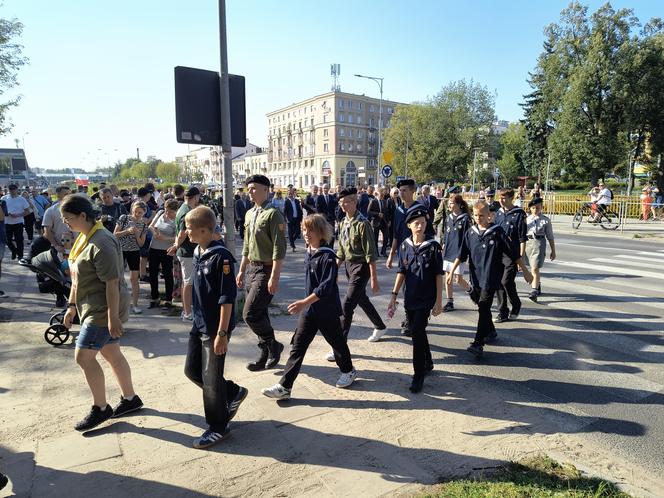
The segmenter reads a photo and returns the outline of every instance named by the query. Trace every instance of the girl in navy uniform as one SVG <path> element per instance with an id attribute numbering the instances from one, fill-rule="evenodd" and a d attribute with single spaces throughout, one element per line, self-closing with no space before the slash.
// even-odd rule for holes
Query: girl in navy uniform
<path id="1" fill-rule="evenodd" d="M 413 235 L 403 241 L 399 249 L 399 267 L 388 309 L 388 315 L 393 315 L 396 304 L 396 298 L 402 285 L 405 284 L 404 297 L 404 306 L 412 335 L 413 349 L 413 365 L 414 371 L 410 391 L 415 393 L 421 391 L 425 374 L 434 369 L 426 331 L 430 314 L 437 316 L 442 312 L 443 262 L 442 248 L 436 240 L 425 235 L 427 224 L 427 211 L 423 206 L 408 210 L 406 222 Z"/>
<path id="2" fill-rule="evenodd" d="M 507 257 L 522 269 L 526 281 L 530 282 L 532 278 L 529 271 L 524 265 L 519 253 L 513 251 L 505 232 L 500 225 L 489 223 L 489 206 L 482 201 L 477 201 L 473 206 L 473 216 L 476 224 L 466 232 L 460 254 L 455 260 L 452 269 L 447 275 L 447 283 L 451 285 L 454 272 L 459 265 L 469 259 L 469 264 L 471 287 L 471 299 L 477 303 L 479 315 L 475 338 L 467 350 L 478 357 L 482 356 L 484 344 L 495 340 L 497 336 L 491 315 L 491 308 L 495 292 L 500 289 L 504 270 L 503 257 Z"/>
<path id="3" fill-rule="evenodd" d="M 446 273 L 450 273 L 455 260 L 459 255 L 465 234 L 472 224 L 467 203 L 460 194 L 455 194 L 450 197 L 448 204 L 449 213 L 445 225 L 445 230 L 443 252 L 443 269 Z M 460 264 L 454 272 L 454 281 L 466 291 L 470 288 L 463 276 L 465 269 L 465 264 Z M 443 312 L 449 312 L 454 310 L 453 297 L 453 285 L 446 282 L 446 292 L 447 302 L 443 308 Z"/>
<path id="4" fill-rule="evenodd" d="M 348 346 L 343 335 L 340 318 L 342 310 L 337 283 L 338 267 L 334 250 L 327 246 L 333 238 L 333 228 L 320 213 L 306 216 L 302 222 L 302 234 L 308 246 L 305 256 L 305 290 L 307 297 L 292 303 L 287 307 L 290 314 L 300 314 L 297 327 L 291 342 L 292 348 L 282 377 L 279 383 L 261 391 L 265 396 L 275 399 L 289 399 L 293 384 L 300 370 L 306 351 L 319 329 L 332 348 L 334 359 L 342 372 L 335 387 L 345 388 L 351 385 L 357 376 L 357 372 L 353 367 Z"/>

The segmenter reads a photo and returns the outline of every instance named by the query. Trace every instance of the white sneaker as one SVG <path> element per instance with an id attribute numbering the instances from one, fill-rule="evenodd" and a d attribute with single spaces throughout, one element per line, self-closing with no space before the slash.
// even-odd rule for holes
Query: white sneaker
<path id="1" fill-rule="evenodd" d="M 353 383 L 357 376 L 357 370 L 354 369 L 350 372 L 346 373 L 342 373 L 336 383 L 336 388 L 347 388 Z"/>
<path id="2" fill-rule="evenodd" d="M 187 314 L 183 312 L 181 314 L 181 318 L 183 322 L 193 321 L 193 314 Z"/>
<path id="3" fill-rule="evenodd" d="M 137 314 L 141 314 L 142 312 L 143 311 L 139 308 L 135 306 L 132 306 L 131 309 L 132 313 Z"/>
<path id="4" fill-rule="evenodd" d="M 372 335 L 368 338 L 368 342 L 377 342 L 384 336 L 387 331 L 387 328 L 383 329 L 373 329 Z"/>
<path id="5" fill-rule="evenodd" d="M 331 349 L 325 357 L 326 360 L 330 362 L 334 362 L 336 361 L 334 353 L 333 349 L 332 351 Z"/>
<path id="6" fill-rule="evenodd" d="M 291 390 L 284 387 L 278 383 L 273 386 L 261 390 L 262 394 L 270 398 L 278 400 L 283 400 L 290 399 Z"/>

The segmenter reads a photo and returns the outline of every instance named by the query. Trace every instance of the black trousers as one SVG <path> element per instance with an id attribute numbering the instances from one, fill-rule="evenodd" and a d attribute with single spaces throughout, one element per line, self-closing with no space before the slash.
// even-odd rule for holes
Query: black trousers
<path id="1" fill-rule="evenodd" d="M 346 262 L 345 267 L 348 283 L 347 292 L 342 305 L 343 311 L 343 317 L 342 326 L 344 337 L 347 341 L 355 309 L 359 305 L 376 328 L 381 330 L 387 327 L 366 294 L 366 287 L 370 277 L 370 269 L 368 263 L 354 263 Z"/>
<path id="2" fill-rule="evenodd" d="M 388 246 L 387 245 L 389 236 L 387 226 L 384 222 L 374 228 L 374 234 L 376 250 L 379 250 L 378 240 L 379 242 L 379 234 L 382 234 L 382 247 L 380 250 L 380 254 L 385 254 Z"/>
<path id="3" fill-rule="evenodd" d="M 32 241 L 34 236 L 34 231 L 36 219 L 34 213 L 31 213 L 24 217 L 24 225 L 27 236 L 29 241 Z"/>
<path id="4" fill-rule="evenodd" d="M 406 310 L 412 338 L 413 350 L 413 363 L 414 375 L 419 376 L 424 375 L 427 366 L 433 363 L 426 330 L 431 310 L 427 307 L 426 309 L 410 310 Z"/>
<path id="5" fill-rule="evenodd" d="M 520 312 L 521 306 L 521 301 L 518 295 L 515 281 L 517 273 L 517 264 L 510 260 L 508 261 L 504 261 L 504 270 L 501 282 L 502 287 L 497 292 L 497 300 L 499 315 L 506 318 L 509 314 L 508 299 L 510 304 L 511 302 L 512 311 L 517 314 Z"/>
<path id="6" fill-rule="evenodd" d="M 296 330 L 291 340 L 291 350 L 280 384 L 287 389 L 291 389 L 295 380 L 299 373 L 307 350 L 319 329 L 334 352 L 335 360 L 342 373 L 347 373 L 353 370 L 350 352 L 343 334 L 339 317 L 331 316 L 308 316 L 304 311 L 300 316 Z"/>
<path id="7" fill-rule="evenodd" d="M 301 219 L 294 219 L 288 222 L 288 232 L 289 242 L 292 248 L 296 247 L 295 246 L 295 239 L 299 238 L 301 226 Z"/>
<path id="8" fill-rule="evenodd" d="M 215 355 L 213 348 L 215 336 L 204 335 L 194 328 L 190 333 L 187 354 L 185 362 L 185 374 L 189 379 L 203 390 L 203 402 L 206 422 L 213 431 L 223 433 L 228 423 L 228 401 L 233 400 L 239 391 L 239 386 L 232 381 L 224 379 L 224 373 L 225 355 Z"/>
<path id="9" fill-rule="evenodd" d="M 149 260 L 149 275 L 151 291 L 151 299 L 154 301 L 159 299 L 159 271 L 160 267 L 164 276 L 165 286 L 165 301 L 172 301 L 174 283 L 173 274 L 173 257 L 168 255 L 166 250 L 156 249 L 150 248 L 148 256 Z"/>
<path id="10" fill-rule="evenodd" d="M 255 265 L 251 263 L 247 266 L 246 287 L 246 297 L 243 310 L 243 318 L 245 322 L 249 327 L 259 338 L 259 344 L 270 344 L 275 340 L 274 330 L 271 324 L 268 312 L 268 307 L 272 300 L 273 295 L 269 293 L 267 287 L 271 272 L 271 266 Z"/>
<path id="11" fill-rule="evenodd" d="M 496 333 L 496 331 L 491 314 L 491 309 L 495 291 L 487 289 L 480 289 L 479 291 L 475 290 L 476 294 L 474 299 L 478 306 L 478 310 L 479 314 L 477 328 L 474 342 L 479 345 L 484 345 L 487 337 Z"/>
<path id="12" fill-rule="evenodd" d="M 24 247 L 24 243 L 23 234 L 24 226 L 22 222 L 18 224 L 5 224 L 5 228 L 7 239 L 7 245 L 12 253 L 12 254 L 16 254 L 19 259 L 23 257 Z"/>
<path id="13" fill-rule="evenodd" d="M 242 218 L 236 220 L 236 225 L 239 232 L 240 239 L 244 239 L 245 225 L 245 220 L 246 219 Z"/>
<path id="14" fill-rule="evenodd" d="M 394 230 L 393 221 L 391 220 L 387 220 L 386 223 L 388 237 L 387 238 L 387 246 L 383 246 L 388 248 L 387 249 L 391 248 L 394 238 Z"/>

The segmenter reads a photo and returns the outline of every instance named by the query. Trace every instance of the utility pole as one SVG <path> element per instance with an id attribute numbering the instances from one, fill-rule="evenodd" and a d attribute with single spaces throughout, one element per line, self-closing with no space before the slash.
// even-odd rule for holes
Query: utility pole
<path id="1" fill-rule="evenodd" d="M 225 231 L 225 242 L 227 249 L 235 255 L 235 243 L 233 197 L 231 130 L 229 85 L 227 43 L 226 16 L 225 0 L 219 0 L 220 81 L 221 132 L 222 168 L 222 177 L 224 181 L 223 198 L 223 207 Z"/>

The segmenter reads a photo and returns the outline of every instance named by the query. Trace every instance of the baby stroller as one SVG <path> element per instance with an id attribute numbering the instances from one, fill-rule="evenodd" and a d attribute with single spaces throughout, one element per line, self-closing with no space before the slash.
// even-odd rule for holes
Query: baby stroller
<path id="1" fill-rule="evenodd" d="M 71 282 L 69 278 L 62 269 L 62 263 L 55 248 L 50 249 L 40 253 L 29 259 L 24 259 L 18 262 L 20 265 L 28 268 L 32 271 L 37 274 L 37 280 L 40 293 L 51 293 L 60 298 L 65 297 L 65 302 L 70 292 L 71 286 Z M 47 343 L 54 345 L 60 345 L 65 343 L 69 339 L 70 331 L 63 324 L 66 308 L 50 317 L 49 326 L 44 333 L 44 337 Z M 78 318 L 76 318 L 74 323 L 78 324 Z"/>

